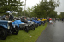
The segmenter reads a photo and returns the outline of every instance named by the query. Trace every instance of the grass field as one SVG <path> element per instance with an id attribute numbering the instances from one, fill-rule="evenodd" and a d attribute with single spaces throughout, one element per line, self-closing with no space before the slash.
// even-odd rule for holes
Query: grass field
<path id="1" fill-rule="evenodd" d="M 5 40 L 0 40 L 0 42 L 35 42 L 41 34 L 42 31 L 45 30 L 45 29 L 47 25 L 46 23 L 45 26 L 42 25 L 35 29 L 36 30 L 30 30 L 27 34 L 25 31 L 21 30 L 20 30 L 18 35 L 13 35 L 7 36 L 7 39 Z"/>

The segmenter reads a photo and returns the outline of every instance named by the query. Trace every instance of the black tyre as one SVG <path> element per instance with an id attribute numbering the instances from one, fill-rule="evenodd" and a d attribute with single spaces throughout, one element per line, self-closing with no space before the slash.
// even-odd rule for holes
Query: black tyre
<path id="1" fill-rule="evenodd" d="M 18 35 L 19 28 L 16 26 L 14 30 L 13 29 L 12 34 L 17 35 Z"/>
<path id="2" fill-rule="evenodd" d="M 35 25 L 33 25 L 33 30 L 35 30 Z"/>
<path id="3" fill-rule="evenodd" d="M 31 30 L 35 30 L 35 26 L 33 24 L 31 27 Z"/>
<path id="4" fill-rule="evenodd" d="M 0 28 L 0 38 L 1 40 L 5 40 L 7 36 L 7 32 L 6 29 Z"/>
<path id="5" fill-rule="evenodd" d="M 39 27 L 39 24 L 38 25 Z"/>
<path id="6" fill-rule="evenodd" d="M 41 26 L 41 24 L 38 25 Z"/>
<path id="7" fill-rule="evenodd" d="M 36 27 L 37 29 L 37 24 Z"/>
<path id="8" fill-rule="evenodd" d="M 30 27 L 30 30 L 34 29 L 33 28 L 32 24 Z"/>
<path id="9" fill-rule="evenodd" d="M 38 24 L 35 24 L 36 29 L 38 26 Z"/>
<path id="10" fill-rule="evenodd" d="M 23 30 L 24 29 L 19 27 L 19 30 Z"/>
<path id="11" fill-rule="evenodd" d="M 38 25 L 38 23 L 36 26 L 37 29 Z"/>
<path id="12" fill-rule="evenodd" d="M 24 30 L 27 32 L 29 31 L 29 28 L 26 26 Z"/>
<path id="13" fill-rule="evenodd" d="M 18 35 L 18 31 L 14 32 L 11 33 L 14 35 Z"/>
<path id="14" fill-rule="evenodd" d="M 35 26 L 33 29 L 35 30 Z"/>

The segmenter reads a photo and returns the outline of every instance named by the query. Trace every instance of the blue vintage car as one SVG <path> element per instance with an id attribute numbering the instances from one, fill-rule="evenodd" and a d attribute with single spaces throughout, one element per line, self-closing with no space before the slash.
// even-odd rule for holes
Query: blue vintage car
<path id="1" fill-rule="evenodd" d="M 31 20 L 34 22 L 37 24 L 38 24 L 39 27 L 41 24 L 41 22 L 36 20 Z"/>
<path id="2" fill-rule="evenodd" d="M 17 35 L 19 30 L 18 26 L 16 25 L 18 24 L 12 24 L 12 21 L 0 20 L 0 39 L 5 40 L 8 34 L 13 34 Z"/>
<path id="3" fill-rule="evenodd" d="M 38 26 L 38 24 L 34 22 L 35 28 L 39 27 Z M 29 21 L 33 22 L 34 21 L 28 20 Z"/>
<path id="4" fill-rule="evenodd" d="M 17 26 L 21 29 L 26 31 L 27 33 L 29 30 L 29 25 L 23 22 L 20 21 L 22 20 L 14 20 L 16 21 L 12 22 L 12 24 L 17 24 Z"/>

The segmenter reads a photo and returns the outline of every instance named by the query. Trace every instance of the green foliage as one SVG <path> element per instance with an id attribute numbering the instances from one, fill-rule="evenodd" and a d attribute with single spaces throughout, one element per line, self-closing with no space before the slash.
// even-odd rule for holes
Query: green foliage
<path id="1" fill-rule="evenodd" d="M 44 2 L 41 0 L 40 4 L 37 4 L 37 5 L 33 7 L 33 9 L 31 13 L 31 15 L 35 17 L 36 16 L 40 18 L 40 17 L 44 18 L 42 17 L 46 18 L 47 17 L 52 17 L 53 15 L 53 17 L 57 16 L 57 12 L 54 11 L 55 7 L 58 7 L 59 5 L 59 1 L 57 1 L 57 4 L 55 1 L 51 0 L 48 2 L 46 1 Z"/>
<path id="2" fill-rule="evenodd" d="M 62 16 L 61 15 L 57 15 L 57 18 L 62 18 Z"/>
<path id="3" fill-rule="evenodd" d="M 24 3 L 19 1 L 21 0 L 7 0 L 9 1 L 5 0 L 0 0 L 0 14 L 5 14 L 7 10 L 8 11 L 14 11 L 19 12 L 19 7 L 23 5 L 21 4 Z M 22 9 L 21 8 L 21 10 L 22 10 Z"/>
<path id="4" fill-rule="evenodd" d="M 49 17 L 54 18 L 58 17 L 57 16 L 57 12 L 53 11 L 51 13 L 50 11 Z"/>
<path id="5" fill-rule="evenodd" d="M 61 18 L 64 18 L 64 12 L 61 12 L 60 14 Z"/>
<path id="6" fill-rule="evenodd" d="M 27 16 L 28 18 L 29 15 L 27 11 L 27 10 L 23 11 L 22 11 L 21 15 L 24 16 L 24 12 L 25 12 L 25 16 Z"/>

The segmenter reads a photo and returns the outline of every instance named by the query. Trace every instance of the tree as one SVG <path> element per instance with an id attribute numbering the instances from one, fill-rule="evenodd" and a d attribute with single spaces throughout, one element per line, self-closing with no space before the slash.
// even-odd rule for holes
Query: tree
<path id="1" fill-rule="evenodd" d="M 60 12 L 61 19 L 62 18 L 64 18 L 64 12 Z"/>
<path id="2" fill-rule="evenodd" d="M 57 15 L 57 18 L 62 18 L 61 15 Z"/>
<path id="3" fill-rule="evenodd" d="M 21 0 L 1 0 L 0 3 L 1 1 L 0 5 L 1 3 L 0 8 L 0 12 L 1 14 L 5 14 L 7 10 L 8 11 L 17 11 L 19 14 L 19 7 L 23 5 L 21 4 L 24 3 L 19 1 Z"/>
<path id="4" fill-rule="evenodd" d="M 53 14 L 49 14 L 53 12 L 57 15 L 55 12 L 54 11 L 55 7 L 58 7 L 59 5 L 59 1 L 57 1 L 57 4 L 55 1 L 51 0 L 49 2 L 47 1 L 42 2 L 44 1 L 42 0 L 41 0 L 40 4 L 37 4 L 37 6 L 34 6 L 34 10 L 31 12 L 35 13 L 34 16 L 36 16 L 40 18 L 40 17 L 44 17 L 45 18 L 50 16 L 48 15 L 53 16 L 55 14 L 51 15 Z"/>
<path id="5" fill-rule="evenodd" d="M 24 12 L 25 12 L 25 14 L 28 18 L 29 16 L 29 15 L 27 11 L 28 10 L 24 10 L 23 12 L 22 10 L 22 14 L 21 12 L 22 16 L 24 16 Z"/>
<path id="6" fill-rule="evenodd" d="M 28 12 L 28 16 L 30 17 L 30 13 L 31 15 L 30 11 L 31 13 L 31 9 L 28 7 L 26 11 Z"/>
<path id="7" fill-rule="evenodd" d="M 49 17 L 54 18 L 58 17 L 57 16 L 57 12 L 53 11 L 51 13 L 50 11 Z"/>

